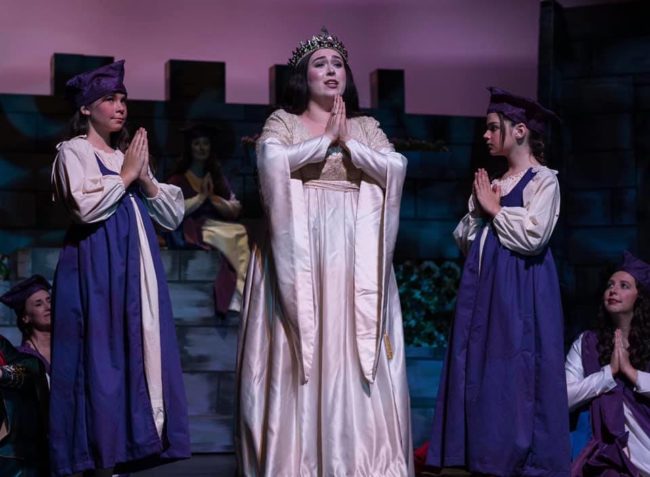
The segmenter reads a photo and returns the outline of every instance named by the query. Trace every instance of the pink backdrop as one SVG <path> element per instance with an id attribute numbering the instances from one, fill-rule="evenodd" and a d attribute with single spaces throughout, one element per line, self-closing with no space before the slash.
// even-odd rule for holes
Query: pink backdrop
<path id="1" fill-rule="evenodd" d="M 495 84 L 533 97 L 536 91 L 539 2 L 535 0 L 151 0 L 0 0 L 0 93 L 49 94 L 49 59 L 54 52 L 108 55 L 127 59 L 126 84 L 133 99 L 164 99 L 164 64 L 169 59 L 226 61 L 227 101 L 233 103 L 268 103 L 268 70 L 271 65 L 285 62 L 298 41 L 311 35 L 325 25 L 344 40 L 350 52 L 350 60 L 360 92 L 362 107 L 370 104 L 369 73 L 376 68 L 398 68 L 406 70 L 406 110 L 412 113 L 464 115 L 483 115 L 487 98 L 485 86 Z M 594 3 L 599 0 L 566 0 L 572 4 Z"/>

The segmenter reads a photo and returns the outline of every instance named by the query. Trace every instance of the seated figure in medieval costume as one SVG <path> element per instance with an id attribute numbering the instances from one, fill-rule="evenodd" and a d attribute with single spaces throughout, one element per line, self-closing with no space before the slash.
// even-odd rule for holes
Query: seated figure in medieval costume
<path id="1" fill-rule="evenodd" d="M 573 463 L 572 476 L 650 476 L 650 265 L 625 251 L 623 262 L 609 278 L 603 294 L 599 313 L 600 327 L 583 333 L 573 344 L 567 356 L 565 366 L 570 410 L 588 407 L 590 414 L 592 437 Z"/>

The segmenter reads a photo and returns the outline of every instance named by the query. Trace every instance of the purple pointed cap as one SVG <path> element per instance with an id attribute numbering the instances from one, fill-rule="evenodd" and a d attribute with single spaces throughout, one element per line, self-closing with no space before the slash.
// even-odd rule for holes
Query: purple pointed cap
<path id="1" fill-rule="evenodd" d="M 487 113 L 495 112 L 501 113 L 507 118 L 516 123 L 523 123 L 531 130 L 543 134 L 547 123 L 551 120 L 560 121 L 559 117 L 552 111 L 544 107 L 535 100 L 521 96 L 515 95 L 505 90 L 495 87 L 487 87 L 491 95 Z"/>
<path id="2" fill-rule="evenodd" d="M 34 275 L 20 282 L 15 285 L 8 291 L 0 297 L 0 301 L 14 310 L 17 316 L 22 316 L 24 312 L 25 303 L 30 296 L 40 290 L 45 290 L 49 291 L 51 287 L 48 281 L 42 275 Z"/>
<path id="3" fill-rule="evenodd" d="M 120 60 L 111 64 L 102 66 L 96 69 L 79 74 L 70 79 L 66 84 L 66 96 L 72 100 L 76 107 L 86 106 L 106 95 L 117 92 L 127 94 L 127 91 L 123 83 L 124 77 L 124 60 Z"/>
<path id="4" fill-rule="evenodd" d="M 628 251 L 624 251 L 622 264 L 618 268 L 618 270 L 627 272 L 634 277 L 639 288 L 642 288 L 647 291 L 650 291 L 650 265 L 636 257 Z"/>

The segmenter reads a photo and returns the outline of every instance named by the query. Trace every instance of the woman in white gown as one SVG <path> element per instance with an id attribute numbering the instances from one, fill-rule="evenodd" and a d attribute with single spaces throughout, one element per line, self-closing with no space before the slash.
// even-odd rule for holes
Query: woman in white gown
<path id="1" fill-rule="evenodd" d="M 400 306 L 392 264 L 406 160 L 393 149 L 375 119 L 353 115 L 358 109 L 358 100 L 344 45 L 326 30 L 299 45 L 289 62 L 293 69 L 288 88 L 285 109 L 275 111 L 267 120 L 257 148 L 261 192 L 270 228 L 268 244 L 253 252 L 245 288 L 238 357 L 238 408 L 236 436 L 240 473 L 249 476 L 408 476 L 413 474 L 409 403 Z"/>

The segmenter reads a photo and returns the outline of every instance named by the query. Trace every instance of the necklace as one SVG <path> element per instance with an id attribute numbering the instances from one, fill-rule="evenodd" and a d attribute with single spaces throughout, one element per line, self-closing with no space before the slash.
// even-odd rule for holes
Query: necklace
<path id="1" fill-rule="evenodd" d="M 30 337 L 27 341 L 29 342 L 31 346 L 39 355 L 44 357 L 44 355 L 43 355 L 38 347 Z"/>

